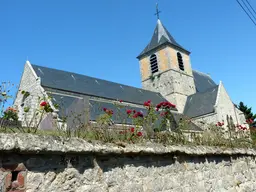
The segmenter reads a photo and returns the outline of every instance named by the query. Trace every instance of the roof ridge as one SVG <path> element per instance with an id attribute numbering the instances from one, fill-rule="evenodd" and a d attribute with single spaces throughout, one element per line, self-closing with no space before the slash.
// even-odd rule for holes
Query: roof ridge
<path id="1" fill-rule="evenodd" d="M 199 73 L 206 76 L 211 77 L 209 74 L 203 72 L 193 69 L 192 71 Z"/>
<path id="2" fill-rule="evenodd" d="M 219 84 L 213 87 L 209 88 L 203 92 L 197 92 L 188 96 L 188 97 L 198 94 L 203 94 L 207 93 L 216 88 L 219 87 Z"/>

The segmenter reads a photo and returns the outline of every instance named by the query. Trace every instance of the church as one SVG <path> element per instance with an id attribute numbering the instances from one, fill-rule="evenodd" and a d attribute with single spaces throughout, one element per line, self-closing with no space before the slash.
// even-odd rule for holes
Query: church
<path id="1" fill-rule="evenodd" d="M 52 114 L 45 117 L 40 124 L 40 128 L 45 129 L 52 129 L 51 123 L 53 118 L 61 119 L 68 116 L 72 113 L 88 115 L 82 115 L 82 121 L 87 122 L 95 122 L 98 116 L 105 112 L 101 109 L 104 107 L 110 109 L 117 113 L 115 106 L 116 101 L 122 100 L 123 112 L 129 108 L 135 109 L 138 111 L 145 112 L 144 101 L 151 100 L 155 105 L 163 101 L 168 101 L 176 105 L 176 109 L 172 109 L 176 122 L 185 117 L 191 119 L 191 130 L 200 131 L 206 128 L 210 124 L 215 124 L 222 121 L 227 126 L 227 116 L 233 119 L 234 124 L 245 125 L 245 115 L 235 106 L 221 81 L 217 84 L 209 75 L 192 69 L 190 58 L 190 52 L 178 43 L 158 18 L 151 40 L 143 50 L 137 57 L 140 67 L 142 88 L 138 88 L 120 84 L 84 75 L 32 64 L 27 60 L 25 64 L 19 87 L 19 91 L 16 96 L 14 104 L 18 109 L 19 113 L 19 118 L 22 122 L 33 117 L 33 113 L 38 107 L 38 98 L 46 98 L 51 97 L 50 104 L 53 110 Z M 123 124 L 122 118 L 113 115 L 113 122 L 116 124 Z M 69 117 L 66 122 L 66 126 L 72 126 L 74 122 L 74 118 Z M 29 106 L 30 110 L 25 118 L 24 107 Z M 25 100 L 21 90 L 30 93 Z M 127 120 L 126 124 L 132 123 Z M 55 105 L 60 106 L 59 110 Z"/>

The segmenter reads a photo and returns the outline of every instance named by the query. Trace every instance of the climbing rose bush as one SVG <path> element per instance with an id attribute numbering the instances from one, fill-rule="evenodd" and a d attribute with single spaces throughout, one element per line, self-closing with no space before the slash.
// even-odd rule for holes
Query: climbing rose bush
<path id="1" fill-rule="evenodd" d="M 12 107 L 8 107 L 4 112 L 3 118 L 7 120 L 9 120 L 18 121 L 18 117 L 17 110 L 16 109 Z"/>
<path id="2" fill-rule="evenodd" d="M 48 102 L 44 101 L 43 100 L 40 104 L 40 108 L 46 112 L 47 113 L 53 112 L 53 110 Z"/>
<path id="3" fill-rule="evenodd" d="M 217 123 L 216 124 L 217 127 L 222 127 L 224 124 L 224 122 L 219 122 Z"/>

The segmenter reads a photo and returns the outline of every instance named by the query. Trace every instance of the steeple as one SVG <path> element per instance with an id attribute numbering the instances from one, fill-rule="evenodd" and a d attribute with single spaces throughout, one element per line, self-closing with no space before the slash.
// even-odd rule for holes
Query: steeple
<path id="1" fill-rule="evenodd" d="M 191 53 L 185 49 L 180 45 L 176 42 L 176 41 L 164 26 L 161 22 L 159 18 L 157 21 L 157 24 L 155 28 L 154 33 L 149 44 L 146 47 L 140 54 L 137 58 L 139 59 L 140 58 L 145 55 L 149 52 L 156 49 L 161 46 L 168 45 L 169 45 L 175 48 L 180 49 L 186 53 L 189 54 Z"/>
<path id="2" fill-rule="evenodd" d="M 179 44 L 177 42 L 168 31 L 161 22 L 159 18 L 159 11 L 157 6 L 156 8 L 157 24 L 150 42 L 137 58 L 138 58 L 140 66 L 141 81 L 143 89 L 144 89 L 161 93 L 167 100 L 175 104 L 176 104 L 178 111 L 182 113 L 184 109 L 188 96 L 196 93 L 195 84 L 190 61 L 190 52 L 185 49 Z"/>

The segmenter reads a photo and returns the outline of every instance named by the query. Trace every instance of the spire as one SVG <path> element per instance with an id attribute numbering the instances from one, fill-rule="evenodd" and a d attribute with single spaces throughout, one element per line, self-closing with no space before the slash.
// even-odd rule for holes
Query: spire
<path id="1" fill-rule="evenodd" d="M 149 44 L 146 47 L 140 54 L 137 58 L 139 58 L 144 55 L 150 51 L 151 51 L 157 48 L 162 45 L 167 44 L 174 46 L 188 53 L 190 52 L 188 51 L 182 47 L 182 46 L 178 44 L 168 31 L 161 22 L 159 18 L 157 21 L 157 24 L 155 28 L 154 33 Z M 157 11 L 158 13 L 158 10 Z"/>
<path id="2" fill-rule="evenodd" d="M 158 3 L 156 3 L 156 11 L 155 16 L 156 14 L 158 21 L 159 19 L 159 14 L 162 12 L 160 11 L 159 11 L 158 7 Z"/>

